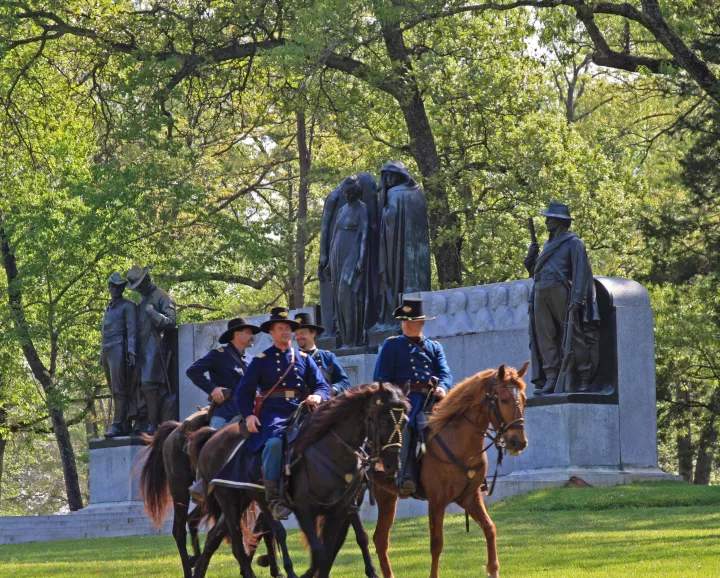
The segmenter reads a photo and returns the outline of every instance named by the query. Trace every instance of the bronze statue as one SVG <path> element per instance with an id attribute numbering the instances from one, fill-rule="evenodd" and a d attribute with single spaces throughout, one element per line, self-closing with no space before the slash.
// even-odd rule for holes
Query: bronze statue
<path id="1" fill-rule="evenodd" d="M 535 395 L 541 395 L 574 391 L 585 392 L 590 391 L 599 356 L 598 326 L 600 319 L 595 294 L 593 275 L 584 244 L 576 234 L 568 230 L 571 224 L 571 217 L 566 204 L 551 202 L 547 210 L 541 212 L 546 218 L 546 226 L 550 235 L 540 254 L 537 242 L 533 239 L 524 264 L 534 281 L 530 299 L 530 342 L 533 359 L 533 371 L 532 382 L 536 385 Z M 580 380 L 576 388 L 574 377 L 575 372 Z M 531 230 L 534 238 L 534 226 Z"/>
<path id="2" fill-rule="evenodd" d="M 331 249 L 328 267 L 325 272 L 329 274 L 333 288 L 335 324 L 340 336 L 343 347 L 359 346 L 365 343 L 365 311 L 367 291 L 368 221 L 368 208 L 361 200 L 362 189 L 358 176 L 350 176 L 345 179 L 341 186 L 346 203 L 338 213 L 333 232 Z"/>
<path id="3" fill-rule="evenodd" d="M 105 310 L 101 328 L 102 349 L 100 359 L 113 400 L 114 412 L 112 425 L 104 434 L 106 438 L 130 435 L 131 431 L 128 415 L 131 387 L 131 372 L 128 368 L 134 368 L 136 361 L 136 344 L 137 306 L 132 302 L 122 296 L 127 282 L 119 273 L 115 272 L 107 279 L 111 299 Z"/>
<path id="4" fill-rule="evenodd" d="M 176 304 L 167 292 L 157 287 L 151 280 L 148 267 L 133 266 L 127 274 L 129 288 L 137 291 L 142 295 L 138 308 L 138 365 L 140 388 L 145 405 L 144 411 L 140 411 L 140 418 L 133 433 L 147 433 L 153 436 L 162 417 L 171 420 L 173 412 L 167 408 L 174 396 L 170 389 L 171 385 L 168 375 L 168 352 L 163 340 L 165 329 L 176 327 Z"/>
<path id="5" fill-rule="evenodd" d="M 379 320 L 376 331 L 399 326 L 393 315 L 394 310 L 399 306 L 399 294 L 430 290 L 430 266 L 429 229 L 425 196 L 420 186 L 416 183 L 403 163 L 399 161 L 390 161 L 381 168 L 379 261 L 378 268 L 378 312 Z"/>
<path id="6" fill-rule="evenodd" d="M 345 205 L 346 201 L 342 189 L 342 185 L 338 185 L 326 198 L 322 216 L 320 250 L 318 273 L 320 284 L 320 300 L 322 321 L 326 328 L 323 336 L 334 336 L 338 335 L 336 320 L 332 282 L 325 272 L 329 262 L 336 220 L 340 211 Z M 366 172 L 356 174 L 362 191 L 361 201 L 366 205 L 367 213 L 367 271 L 376 271 L 378 256 L 378 201 L 377 186 L 374 176 Z M 365 275 L 365 308 L 364 317 L 366 330 L 374 324 L 377 318 L 376 302 L 378 291 L 378 280 L 376 275 Z"/>

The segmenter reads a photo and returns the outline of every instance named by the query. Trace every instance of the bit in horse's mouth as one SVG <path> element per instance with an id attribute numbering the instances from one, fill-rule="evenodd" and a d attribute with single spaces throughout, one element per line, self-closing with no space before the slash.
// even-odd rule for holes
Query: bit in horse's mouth
<path id="1" fill-rule="evenodd" d="M 508 453 L 512 456 L 516 456 L 520 455 L 521 451 L 522 450 L 508 450 Z"/>

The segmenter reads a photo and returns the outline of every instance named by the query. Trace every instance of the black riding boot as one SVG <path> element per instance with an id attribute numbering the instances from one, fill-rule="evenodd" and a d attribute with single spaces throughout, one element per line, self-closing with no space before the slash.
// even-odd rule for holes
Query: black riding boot
<path id="1" fill-rule="evenodd" d="M 406 427 L 403 433 L 401 452 L 401 465 L 397 481 L 399 492 L 402 496 L 410 495 L 416 492 L 417 482 L 417 464 L 415 452 L 416 450 L 416 434 L 412 429 Z"/>
<path id="2" fill-rule="evenodd" d="M 130 435 L 130 433 L 127 421 L 127 402 L 126 398 L 116 397 L 114 399 L 114 415 L 112 425 L 103 435 L 107 438 L 111 438 Z"/>
<path id="3" fill-rule="evenodd" d="M 264 483 L 266 499 L 271 513 L 274 519 L 279 520 L 286 520 L 292 512 L 281 500 L 280 493 L 279 481 L 275 480 L 269 480 L 265 479 L 263 483 Z"/>

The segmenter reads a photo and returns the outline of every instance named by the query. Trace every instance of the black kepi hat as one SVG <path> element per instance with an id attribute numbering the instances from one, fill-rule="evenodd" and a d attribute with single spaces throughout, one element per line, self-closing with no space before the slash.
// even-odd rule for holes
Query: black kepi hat
<path id="1" fill-rule="evenodd" d="M 123 286 L 127 285 L 128 281 L 121 276 L 118 272 L 113 272 L 108 279 L 108 283 L 111 284 L 116 285 Z"/>
<path id="2" fill-rule="evenodd" d="M 290 319 L 289 313 L 289 309 L 285 307 L 273 307 L 271 310 L 269 319 L 261 324 L 260 328 L 262 332 L 268 333 L 274 323 L 279 322 L 283 322 L 288 323 L 294 332 L 300 325 L 297 321 Z"/>
<path id="3" fill-rule="evenodd" d="M 325 328 L 314 323 L 314 318 L 312 313 L 306 312 L 299 312 L 295 314 L 294 320 L 300 324 L 298 329 L 314 329 L 319 335 L 325 331 Z"/>
<path id="4" fill-rule="evenodd" d="M 227 330 L 223 332 L 219 339 L 219 343 L 224 344 L 228 343 L 232 339 L 234 332 L 248 328 L 252 330 L 253 336 L 261 332 L 260 327 L 247 322 L 244 318 L 240 317 L 239 318 L 231 319 L 228 323 Z"/>
<path id="5" fill-rule="evenodd" d="M 134 265 L 127 273 L 128 287 L 133 290 L 136 289 L 148 273 L 149 271 L 149 267 L 142 268 L 138 265 Z"/>
<path id="6" fill-rule="evenodd" d="M 418 298 L 404 298 L 401 306 L 395 309 L 394 314 L 393 314 L 396 319 L 410 321 L 432 320 L 436 318 L 424 314 L 424 309 L 423 300 Z"/>
<path id="7" fill-rule="evenodd" d="M 550 202 L 547 209 L 541 212 L 541 214 L 546 217 L 550 217 L 563 219 L 568 220 L 572 220 L 569 210 L 568 205 L 562 203 L 554 202 Z"/>

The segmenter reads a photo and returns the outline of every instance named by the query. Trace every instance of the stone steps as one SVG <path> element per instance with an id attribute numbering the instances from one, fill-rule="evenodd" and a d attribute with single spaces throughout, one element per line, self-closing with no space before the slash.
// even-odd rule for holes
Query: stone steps
<path id="1" fill-rule="evenodd" d="M 141 505 L 129 504 L 99 508 L 90 508 L 64 515 L 42 516 L 0 517 L 0 544 L 14 544 L 60 540 L 111 537 L 169 535 L 172 527 L 172 512 L 166 519 L 162 530 L 157 530 L 145 514 Z"/>

